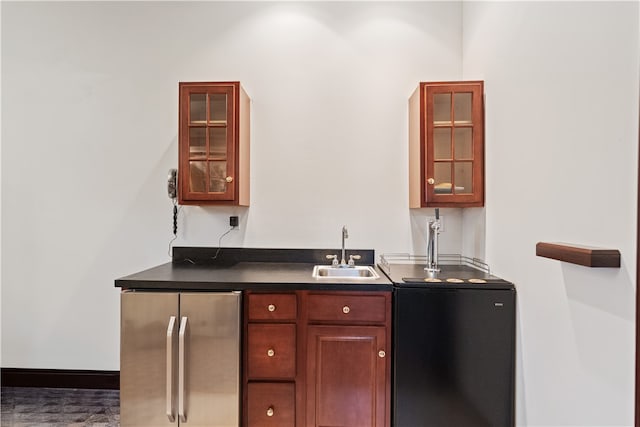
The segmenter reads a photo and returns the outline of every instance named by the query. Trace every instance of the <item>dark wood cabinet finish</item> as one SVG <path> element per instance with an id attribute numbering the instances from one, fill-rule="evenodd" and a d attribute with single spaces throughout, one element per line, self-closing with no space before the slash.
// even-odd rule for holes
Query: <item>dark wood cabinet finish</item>
<path id="1" fill-rule="evenodd" d="M 295 385 L 292 383 L 259 383 L 253 382 L 248 384 L 247 395 L 247 424 L 251 427 L 295 427 Z"/>
<path id="2" fill-rule="evenodd" d="M 248 300 L 248 317 L 249 321 L 282 321 L 284 320 L 295 321 L 297 316 L 296 294 L 270 294 L 250 294 Z"/>
<path id="3" fill-rule="evenodd" d="M 388 379 L 387 334 L 384 326 L 331 326 L 311 325 L 308 330 L 307 347 L 308 354 L 307 358 L 306 411 L 307 427 L 337 426 L 350 427 L 384 427 L 388 425 L 387 418 L 389 404 L 387 398 Z"/>
<path id="4" fill-rule="evenodd" d="M 482 81 L 462 81 L 458 82 L 421 82 L 409 100 L 409 204 L 411 208 L 432 207 L 476 207 L 484 205 L 484 97 Z"/>
<path id="5" fill-rule="evenodd" d="M 391 292 L 345 291 L 298 291 L 273 293 L 246 291 L 245 312 L 244 395 L 243 427 L 272 426 L 274 418 L 265 415 L 271 401 L 282 393 L 288 397 L 291 389 L 295 390 L 294 406 L 279 426 L 288 426 L 289 414 L 293 412 L 296 426 L 303 427 L 337 426 L 352 427 L 390 427 L 391 381 Z M 295 336 L 295 348 L 287 351 L 286 360 L 273 364 L 279 348 L 291 346 L 291 336 Z M 272 347 L 276 353 L 271 357 L 265 352 Z M 273 340 L 287 336 L 280 344 Z"/>
<path id="6" fill-rule="evenodd" d="M 391 293 L 354 292 L 304 292 L 309 303 L 306 340 L 306 427 L 336 426 L 353 427 L 384 427 L 390 425 L 390 413 Z"/>
<path id="7" fill-rule="evenodd" d="M 298 314 L 298 297 L 295 292 L 277 293 L 254 292 L 249 291 L 245 293 L 244 349 L 243 354 L 243 415 L 242 426 L 247 427 L 286 427 L 299 425 L 297 419 L 301 414 L 296 413 L 298 394 L 296 386 L 300 379 L 298 343 L 301 331 L 297 324 Z"/>
<path id="8" fill-rule="evenodd" d="M 247 341 L 248 362 L 247 368 L 249 379 L 291 379 L 295 378 L 296 356 L 296 324 L 291 324 L 248 324 Z"/>
<path id="9" fill-rule="evenodd" d="M 354 295 L 344 294 L 339 293 L 317 294 L 313 294 L 309 295 L 309 312 L 308 316 L 310 322 L 326 322 L 346 324 L 356 324 L 365 323 L 382 324 L 387 320 L 386 305 L 386 298 L 382 295 Z"/>
<path id="10" fill-rule="evenodd" d="M 249 205 L 249 123 L 250 99 L 239 82 L 180 82 L 179 87 L 179 120 L 178 143 L 179 149 L 178 200 L 179 204 L 190 204 L 199 205 L 210 204 Z"/>

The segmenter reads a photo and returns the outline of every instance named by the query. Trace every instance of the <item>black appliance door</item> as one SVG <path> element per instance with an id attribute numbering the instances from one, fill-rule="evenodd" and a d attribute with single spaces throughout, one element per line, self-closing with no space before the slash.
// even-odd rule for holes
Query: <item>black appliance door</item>
<path id="1" fill-rule="evenodd" d="M 395 291 L 394 299 L 394 427 L 401 427 L 479 427 L 484 426 L 497 427 L 514 425 L 515 351 L 515 290 L 402 288 Z"/>

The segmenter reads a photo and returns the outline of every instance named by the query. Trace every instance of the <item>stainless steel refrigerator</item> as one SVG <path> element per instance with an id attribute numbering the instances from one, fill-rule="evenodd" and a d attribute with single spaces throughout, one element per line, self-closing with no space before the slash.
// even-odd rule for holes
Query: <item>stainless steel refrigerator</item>
<path id="1" fill-rule="evenodd" d="M 238 427 L 240 423 L 240 332 L 241 292 L 159 292 L 123 291 L 121 295 L 120 422 L 121 426 L 177 426 Z"/>

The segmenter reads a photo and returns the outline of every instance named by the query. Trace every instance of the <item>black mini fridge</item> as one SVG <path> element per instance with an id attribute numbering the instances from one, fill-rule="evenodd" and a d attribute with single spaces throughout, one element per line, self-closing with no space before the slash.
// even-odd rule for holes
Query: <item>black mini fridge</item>
<path id="1" fill-rule="evenodd" d="M 396 284 L 394 291 L 394 319 L 393 426 L 399 427 L 513 427 L 515 423 L 515 288 L 509 282 L 501 281 L 473 285 L 468 282 L 458 286 L 448 283 L 435 286 L 408 283 Z"/>

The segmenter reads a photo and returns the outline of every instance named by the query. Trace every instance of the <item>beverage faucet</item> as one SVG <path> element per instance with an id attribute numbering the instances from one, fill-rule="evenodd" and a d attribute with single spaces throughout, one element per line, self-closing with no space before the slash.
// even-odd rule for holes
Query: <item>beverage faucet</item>
<path id="1" fill-rule="evenodd" d="M 435 219 L 428 220 L 427 227 L 427 266 L 423 269 L 431 273 L 435 273 L 441 271 L 438 267 L 438 236 L 440 232 L 441 224 L 439 217 L 439 209 L 435 208 Z"/>

